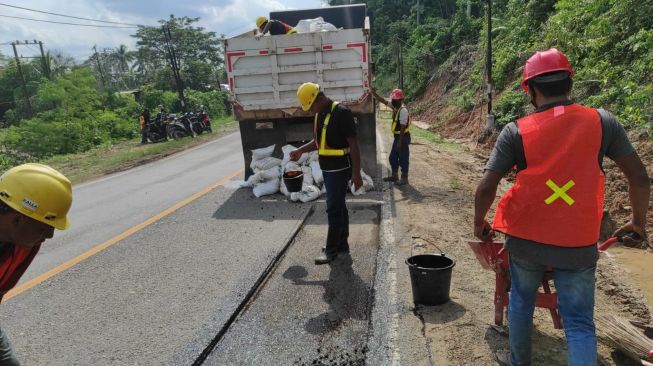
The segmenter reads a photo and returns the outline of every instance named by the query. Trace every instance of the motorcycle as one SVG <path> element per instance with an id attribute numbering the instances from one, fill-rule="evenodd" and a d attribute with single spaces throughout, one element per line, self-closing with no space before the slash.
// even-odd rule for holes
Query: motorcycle
<path id="1" fill-rule="evenodd" d="M 177 118 L 175 114 L 168 115 L 167 132 L 168 137 L 176 140 L 188 136 L 195 136 L 190 129 L 190 124 L 185 117 Z"/>
<path id="2" fill-rule="evenodd" d="M 197 113 L 195 118 L 196 120 L 195 124 L 193 124 L 193 128 L 196 134 L 200 134 L 204 132 L 208 132 L 211 133 L 212 129 L 210 120 L 209 116 L 207 112 L 202 111 L 198 113 Z"/>
<path id="3" fill-rule="evenodd" d="M 151 119 L 147 121 L 145 126 L 146 130 L 146 136 L 149 141 L 153 143 L 160 142 L 168 140 L 167 125 L 164 117 L 158 115 L 155 119 Z"/>

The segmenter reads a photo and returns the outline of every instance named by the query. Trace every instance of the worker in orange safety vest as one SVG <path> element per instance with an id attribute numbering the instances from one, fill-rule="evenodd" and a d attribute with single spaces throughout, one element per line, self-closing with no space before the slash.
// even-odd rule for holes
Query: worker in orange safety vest
<path id="1" fill-rule="evenodd" d="M 522 85 L 536 109 L 534 113 L 505 126 L 498 138 L 476 191 L 475 202 L 474 235 L 485 241 L 491 241 L 494 230 L 505 234 L 504 248 L 508 250 L 511 284 L 508 310 L 510 350 L 496 353 L 499 363 L 514 365 L 531 365 L 531 338 L 535 297 L 545 271 L 552 267 L 559 308 L 567 340 L 569 365 L 596 365 L 596 338 L 593 317 L 596 262 L 598 258 L 597 244 L 603 212 L 604 186 L 603 158 L 607 156 L 617 164 L 628 180 L 632 213 L 632 220 L 620 228 L 614 235 L 632 234 L 633 238 L 647 239 L 645 226 L 650 192 L 648 174 L 638 155 L 629 141 L 623 128 L 609 112 L 573 103 L 570 99 L 574 71 L 566 55 L 554 48 L 537 52 L 525 62 Z M 485 218 L 493 203 L 499 182 L 514 166 L 516 170 L 516 181 L 510 190 L 505 193 L 498 204 L 492 227 Z"/>

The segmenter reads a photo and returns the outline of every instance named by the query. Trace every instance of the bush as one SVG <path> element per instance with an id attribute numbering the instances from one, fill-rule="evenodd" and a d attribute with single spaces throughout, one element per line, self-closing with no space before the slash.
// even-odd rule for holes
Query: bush
<path id="1" fill-rule="evenodd" d="M 502 93 L 498 99 L 497 104 L 494 111 L 496 126 L 499 129 L 511 122 L 513 122 L 526 115 L 526 106 L 528 103 L 528 99 L 525 93 L 521 91 L 515 91 L 509 90 Z"/>
<path id="2" fill-rule="evenodd" d="M 185 95 L 188 111 L 199 111 L 201 105 L 204 105 L 209 114 L 213 118 L 220 118 L 231 114 L 231 108 L 228 99 L 228 92 L 224 91 L 212 91 L 204 92 L 187 89 L 185 91 Z"/>

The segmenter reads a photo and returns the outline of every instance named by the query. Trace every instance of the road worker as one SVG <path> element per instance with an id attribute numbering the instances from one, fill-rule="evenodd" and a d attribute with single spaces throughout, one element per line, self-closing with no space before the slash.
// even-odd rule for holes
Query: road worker
<path id="1" fill-rule="evenodd" d="M 627 178 L 632 210 L 632 219 L 616 231 L 615 236 L 633 232 L 645 240 L 647 236 L 645 225 L 649 199 L 650 182 L 645 168 L 622 127 L 610 113 L 573 103 L 570 99 L 574 71 L 566 55 L 555 48 L 544 51 L 538 51 L 526 61 L 521 86 L 536 109 L 534 113 L 505 126 L 498 138 L 476 191 L 475 202 L 474 235 L 485 241 L 491 241 L 493 230 L 506 234 L 504 248 L 508 250 L 511 284 L 508 310 L 510 350 L 495 354 L 500 363 L 514 365 L 530 365 L 534 304 L 537 290 L 547 267 L 552 269 L 558 301 L 568 347 L 568 365 L 597 365 L 597 347 L 593 317 L 596 261 L 598 257 L 597 246 L 603 209 L 604 186 L 603 157 L 607 156 L 615 162 Z M 514 166 L 516 170 L 516 182 L 498 203 L 492 227 L 485 219 L 495 197 L 498 183 Z"/>
<path id="2" fill-rule="evenodd" d="M 72 202 L 71 182 L 59 172 L 45 165 L 29 163 L 17 166 L 5 172 L 0 178 L 0 298 L 15 286 L 34 258 L 45 240 L 53 237 L 54 229 L 66 230 L 69 226 L 68 212 Z M 0 328 L 0 365 L 20 365 L 12 350 L 7 336 Z"/>
<path id="3" fill-rule="evenodd" d="M 372 94 L 379 102 L 384 104 L 392 109 L 392 115 L 391 132 L 393 135 L 393 142 L 389 158 L 392 174 L 390 177 L 386 177 L 382 180 L 389 182 L 395 182 L 394 185 L 404 185 L 408 183 L 409 160 L 409 146 L 411 142 L 410 127 L 411 118 L 408 109 L 404 103 L 404 92 L 400 89 L 393 89 L 388 100 L 379 95 L 372 88 Z M 401 168 L 401 180 L 398 176 L 399 168 Z"/>
<path id="4" fill-rule="evenodd" d="M 349 217 L 345 199 L 349 180 L 353 182 L 354 187 L 357 191 L 362 185 L 360 158 L 360 151 L 355 123 L 352 112 L 344 106 L 328 98 L 321 90 L 318 84 L 308 82 L 301 85 L 297 91 L 297 99 L 303 111 L 309 111 L 314 114 L 314 133 L 311 141 L 290 153 L 291 160 L 298 160 L 302 154 L 316 150 L 319 152 L 319 163 L 322 170 L 326 189 L 326 210 L 328 218 L 328 231 L 325 245 L 320 256 L 315 259 L 316 265 L 330 263 L 340 255 L 349 255 L 349 249 L 348 239 L 349 233 Z"/>
<path id="5" fill-rule="evenodd" d="M 295 28 L 281 21 L 272 19 L 268 20 L 265 16 L 259 16 L 256 20 L 256 25 L 259 32 L 256 36 L 257 39 L 269 32 L 271 35 L 275 35 L 292 34 L 297 33 Z"/>
<path id="6" fill-rule="evenodd" d="M 144 108 L 140 116 L 139 117 L 139 123 L 141 131 L 141 143 L 144 144 L 148 142 L 147 134 L 148 134 L 148 126 L 150 122 L 150 113 L 148 108 Z"/>

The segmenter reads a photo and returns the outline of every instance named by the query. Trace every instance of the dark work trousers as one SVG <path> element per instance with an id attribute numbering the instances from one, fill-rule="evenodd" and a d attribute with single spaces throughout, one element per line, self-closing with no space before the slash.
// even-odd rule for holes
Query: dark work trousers
<path id="1" fill-rule="evenodd" d="M 409 146 L 411 142 L 411 138 L 410 134 L 405 134 L 402 142 L 401 151 L 398 151 L 397 146 L 398 140 L 399 142 L 400 135 L 395 135 L 389 158 L 390 165 L 393 172 L 397 171 L 401 167 L 402 174 L 408 174 L 409 166 Z"/>
<path id="2" fill-rule="evenodd" d="M 340 252 L 349 252 L 348 240 L 349 232 L 349 221 L 348 210 L 346 206 L 346 193 L 348 189 L 348 183 L 351 178 L 351 168 L 340 171 L 334 172 L 323 171 L 324 183 L 326 187 L 326 210 L 328 218 L 328 229 L 325 252 L 328 256 Z"/>
<path id="3" fill-rule="evenodd" d="M 141 143 L 147 143 L 148 139 L 147 135 L 148 133 L 148 127 L 146 124 L 141 130 Z"/>

